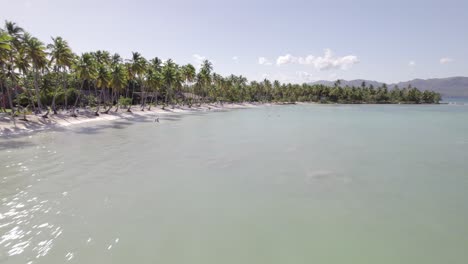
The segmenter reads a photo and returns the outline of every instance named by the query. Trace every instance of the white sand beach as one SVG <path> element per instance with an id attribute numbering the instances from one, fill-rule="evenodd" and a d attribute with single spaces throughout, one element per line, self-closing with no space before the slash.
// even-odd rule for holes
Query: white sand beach
<path id="1" fill-rule="evenodd" d="M 162 115 L 174 114 L 175 113 L 181 114 L 195 112 L 219 111 L 223 111 L 235 109 L 250 108 L 272 104 L 237 103 L 227 103 L 223 104 L 204 104 L 190 107 L 186 106 L 165 107 L 163 110 L 161 106 L 151 108 L 151 111 L 146 108 L 143 112 L 140 106 L 133 106 L 131 109 L 132 112 L 127 112 L 126 109 L 121 109 L 117 112 L 113 109 L 107 114 L 100 112 L 99 116 L 95 116 L 93 109 L 78 109 L 78 117 L 74 117 L 64 111 L 57 114 L 49 114 L 48 118 L 43 118 L 42 115 L 25 115 L 28 121 L 20 120 L 23 116 L 17 117 L 13 121 L 10 115 L 6 113 L 0 114 L 0 136 L 27 133 L 66 127 L 88 123 L 111 121 L 125 118 L 128 120 L 143 118 L 148 118 L 148 120 L 153 120 Z"/>

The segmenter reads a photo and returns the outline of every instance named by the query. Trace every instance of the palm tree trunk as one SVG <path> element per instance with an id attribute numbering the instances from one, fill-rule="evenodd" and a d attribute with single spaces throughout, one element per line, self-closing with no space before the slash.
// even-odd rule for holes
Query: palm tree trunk
<path id="1" fill-rule="evenodd" d="M 158 101 L 158 91 L 156 91 L 156 95 L 155 96 L 156 98 L 155 103 L 155 107 L 157 107 Z"/>
<path id="2" fill-rule="evenodd" d="M 99 98 L 97 95 L 97 87 L 95 87 L 95 91 L 98 105 L 97 106 L 95 113 L 95 116 L 99 116 L 99 112 L 101 104 L 102 94 L 102 88 L 99 94 Z"/>
<path id="3" fill-rule="evenodd" d="M 120 92 L 118 91 L 116 91 L 116 98 L 115 96 L 116 103 L 116 107 L 115 112 L 117 113 L 119 109 L 120 106 L 119 102 Z"/>
<path id="4" fill-rule="evenodd" d="M 170 87 L 169 85 L 166 90 L 165 99 L 165 101 L 163 109 L 168 105 L 168 96 L 170 88 L 169 90 L 169 86 Z"/>
<path id="5" fill-rule="evenodd" d="M 154 93 L 153 91 L 150 98 L 150 102 L 148 106 L 148 109 L 150 112 L 151 108 L 154 98 Z"/>
<path id="6" fill-rule="evenodd" d="M 68 109 L 68 104 L 67 97 L 68 99 L 67 90 L 67 85 L 65 77 L 66 72 L 64 70 L 62 77 L 63 86 L 64 90 L 64 105 L 65 109 Z"/>
<path id="7" fill-rule="evenodd" d="M 110 98 L 109 102 L 108 109 L 107 108 L 104 112 L 105 114 L 109 114 L 109 112 L 113 106 L 114 96 L 114 91 L 110 88 L 109 87 L 110 93 Z"/>
<path id="8" fill-rule="evenodd" d="M 132 83 L 132 92 L 131 96 L 132 102 L 131 104 L 133 104 L 133 100 L 135 87 L 135 83 L 133 81 Z"/>
<path id="9" fill-rule="evenodd" d="M 128 107 L 127 112 L 132 112 L 131 109 L 133 102 L 133 97 L 135 86 L 134 82 L 132 80 L 132 88 L 131 101 Z"/>
<path id="10" fill-rule="evenodd" d="M 25 77 L 25 84 L 24 86 L 26 91 L 28 95 L 28 100 L 30 104 L 31 105 L 32 105 L 33 112 L 37 112 L 36 111 L 34 100 L 30 90 L 27 88 L 29 84 L 27 80 L 27 73 L 24 73 Z"/>
<path id="11" fill-rule="evenodd" d="M 25 107 L 23 107 L 23 118 L 19 120 L 21 120 L 26 122 L 30 121 L 26 118 L 26 111 L 29 105 Z"/>
<path id="12" fill-rule="evenodd" d="M 53 98 L 52 103 L 52 107 L 53 113 L 56 115 L 57 114 L 56 103 L 55 104 L 56 100 L 56 96 L 57 98 L 59 88 L 57 86 L 56 89 L 55 89 Z"/>
<path id="13" fill-rule="evenodd" d="M 38 111 L 36 111 L 36 113 L 40 113 L 42 112 L 42 108 L 40 98 L 38 83 L 38 72 L 37 67 L 34 67 L 34 83 L 35 89 L 37 100 L 38 107 Z"/>
<path id="14" fill-rule="evenodd" d="M 142 111 L 144 111 L 145 101 L 145 94 L 144 85 L 142 85 L 141 88 L 141 105 Z"/>
<path id="15" fill-rule="evenodd" d="M 54 89 L 54 94 L 52 102 L 52 109 L 55 115 L 57 114 L 56 104 L 55 101 L 56 103 L 56 98 L 58 94 L 59 86 L 58 84 L 55 90 Z M 62 81 L 62 83 L 64 79 L 64 75 L 61 76 Z M 60 72 L 60 66 L 57 71 L 59 74 Z"/>
<path id="16" fill-rule="evenodd" d="M 41 117 L 44 118 L 48 118 L 49 112 L 50 114 L 50 110 L 51 109 L 47 108 L 47 112 Z"/>
<path id="17" fill-rule="evenodd" d="M 83 80 L 81 84 L 81 86 L 78 94 L 75 100 L 73 107 L 71 116 L 73 117 L 77 117 L 76 113 L 75 110 L 76 112 L 76 107 L 80 98 L 80 96 L 81 96 L 84 84 L 85 81 Z"/>
<path id="18" fill-rule="evenodd" d="M 55 106 L 56 98 L 56 97 L 58 93 L 58 88 L 56 88 L 54 92 L 54 96 L 52 102 L 52 109 L 54 114 L 56 115 L 57 113 L 56 104 Z"/>
<path id="19" fill-rule="evenodd" d="M 10 105 L 12 119 L 16 127 L 15 115 L 15 111 L 16 112 L 14 107 L 10 91 L 8 87 L 2 82 L 0 84 L 3 92 L 3 88 L 5 88 L 7 93 L 8 100 Z M 2 71 L 3 73 L 3 70 Z M 15 86 L 15 83 L 14 84 Z"/>

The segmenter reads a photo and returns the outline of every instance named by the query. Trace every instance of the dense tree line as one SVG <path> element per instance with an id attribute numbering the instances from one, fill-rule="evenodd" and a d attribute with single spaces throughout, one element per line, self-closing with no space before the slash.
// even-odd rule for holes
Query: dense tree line
<path id="1" fill-rule="evenodd" d="M 388 89 L 385 85 L 381 87 L 368 86 L 364 83 L 359 87 L 341 87 L 339 80 L 331 87 L 322 85 L 296 84 L 285 84 L 275 81 L 249 82 L 245 77 L 232 75 L 225 77 L 215 73 L 210 62 L 205 60 L 198 71 L 191 64 L 179 65 L 170 59 L 164 62 L 160 58 L 145 59 L 139 52 L 133 52 L 130 59 L 125 60 L 119 55 L 100 50 L 76 55 L 66 41 L 60 37 L 51 38 L 51 43 L 47 45 L 14 23 L 6 21 L 4 28 L 0 30 L 0 106 L 2 111 L 15 113 L 31 111 L 44 117 L 61 109 L 68 109 L 71 115 L 77 116 L 75 109 L 82 107 L 89 107 L 97 114 L 121 110 L 132 111 L 132 105 L 137 105 L 139 110 L 149 109 L 158 104 L 164 106 L 181 104 L 190 105 L 204 103 L 245 102 L 294 102 L 298 101 L 328 103 L 438 103 L 441 99 L 439 94 L 429 91 L 422 92 L 413 87 Z"/>

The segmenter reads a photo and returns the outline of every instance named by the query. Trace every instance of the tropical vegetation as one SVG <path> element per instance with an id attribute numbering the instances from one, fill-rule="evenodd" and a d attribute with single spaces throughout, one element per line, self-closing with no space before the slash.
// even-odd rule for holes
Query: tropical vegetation
<path id="1" fill-rule="evenodd" d="M 206 59 L 198 69 L 192 64 L 179 65 L 170 59 L 163 62 L 159 57 L 147 59 L 137 52 L 132 52 L 131 59 L 123 59 L 120 55 L 101 50 L 83 53 L 79 55 L 75 54 L 67 41 L 58 36 L 51 39 L 48 45 L 30 34 L 13 22 L 6 21 L 4 28 L 0 30 L 0 111 L 9 112 L 14 116 L 23 113 L 31 112 L 46 118 L 51 114 L 57 114 L 59 110 L 66 111 L 72 116 L 78 116 L 78 108 L 89 108 L 95 115 L 106 114 L 112 111 L 144 111 L 156 105 L 164 107 L 183 105 L 190 107 L 204 103 L 251 102 L 287 102 L 350 103 L 438 103 L 441 98 L 439 94 L 431 91 L 421 91 L 414 87 L 394 88 L 390 89 L 384 85 L 380 87 L 369 86 L 364 83 L 359 87 L 342 86 L 338 80 L 333 87 L 321 85 L 282 83 L 278 81 L 248 81 L 245 77 L 236 75 L 222 76 L 214 72 L 212 63 Z"/>

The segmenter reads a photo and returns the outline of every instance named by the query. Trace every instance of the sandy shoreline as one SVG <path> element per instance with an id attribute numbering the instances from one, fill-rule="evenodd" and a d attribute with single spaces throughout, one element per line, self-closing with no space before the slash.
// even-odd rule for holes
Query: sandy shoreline
<path id="1" fill-rule="evenodd" d="M 204 104 L 200 106 L 193 106 L 190 108 L 186 106 L 176 106 L 174 109 L 170 106 L 163 110 L 160 106 L 154 107 L 150 110 L 141 111 L 141 107 L 137 106 L 132 106 L 132 112 L 126 112 L 126 109 L 121 109 L 116 113 L 113 108 L 108 114 L 101 113 L 100 116 L 95 116 L 93 111 L 80 109 L 77 117 L 72 117 L 68 114 L 64 112 L 56 115 L 50 114 L 48 118 L 42 118 L 41 115 L 27 115 L 28 123 L 19 119 L 23 117 L 16 117 L 16 124 L 12 121 L 11 116 L 5 113 L 0 115 L 0 136 L 4 136 L 28 133 L 54 129 L 55 128 L 63 128 L 75 125 L 79 125 L 87 123 L 92 123 L 110 121 L 122 119 L 132 120 L 133 119 L 143 118 L 152 119 L 160 116 L 172 114 L 183 114 L 197 112 L 219 111 L 246 108 L 252 108 L 261 106 L 272 105 L 270 104 L 259 104 L 245 103 L 227 104 L 222 105 L 218 104 Z"/>

